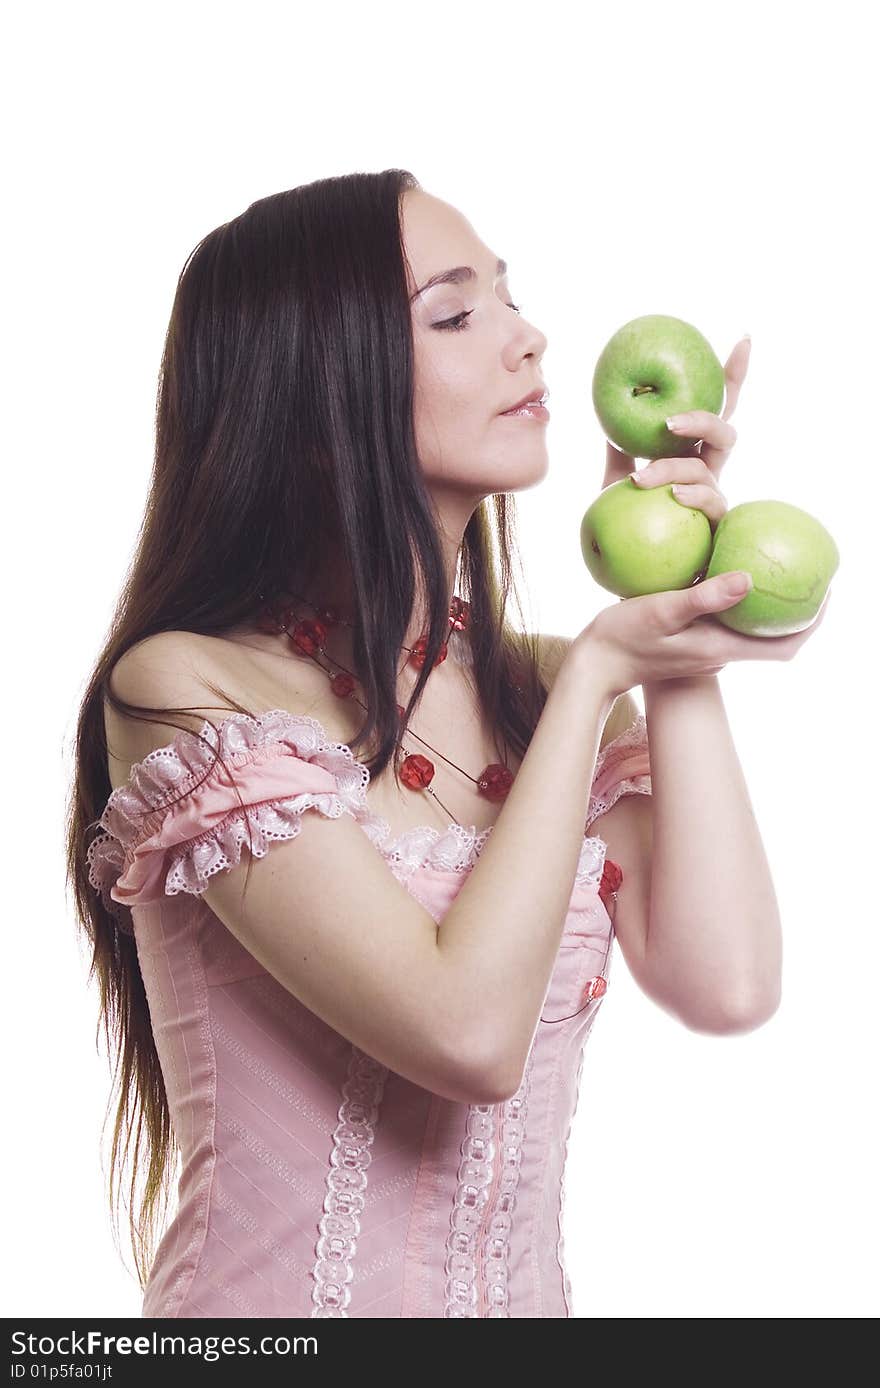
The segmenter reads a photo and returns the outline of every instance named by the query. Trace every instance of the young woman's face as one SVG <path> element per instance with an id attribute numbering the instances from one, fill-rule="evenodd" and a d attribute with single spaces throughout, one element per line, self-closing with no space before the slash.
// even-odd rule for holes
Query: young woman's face
<path id="1" fill-rule="evenodd" d="M 451 492 L 471 506 L 492 493 L 520 490 L 542 480 L 548 468 L 547 423 L 535 419 L 505 416 L 501 413 L 525 396 L 542 392 L 545 384 L 541 364 L 547 338 L 514 308 L 507 275 L 498 275 L 497 257 L 481 242 L 463 215 L 450 205 L 420 190 L 409 190 L 404 194 L 402 215 L 405 251 L 408 257 L 415 360 L 415 426 L 418 451 L 429 489 L 451 501 Z M 423 288 L 427 281 L 439 273 L 461 266 L 474 268 L 477 277 Z"/>

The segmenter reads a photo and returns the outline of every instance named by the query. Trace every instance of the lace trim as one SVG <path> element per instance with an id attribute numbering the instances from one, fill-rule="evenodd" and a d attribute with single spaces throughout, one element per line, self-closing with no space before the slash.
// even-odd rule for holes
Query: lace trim
<path id="1" fill-rule="evenodd" d="M 353 1045 L 333 1142 L 326 1182 L 327 1187 L 315 1250 L 317 1255 L 313 1270 L 312 1318 L 347 1318 L 353 1277 L 353 1264 L 360 1232 L 360 1216 L 364 1209 L 368 1170 L 378 1114 L 389 1069 Z"/>
<path id="2" fill-rule="evenodd" d="M 444 1318 L 476 1318 L 478 1314 L 477 1267 L 478 1250 L 477 1241 L 493 1178 L 495 1155 L 495 1106 L 490 1104 L 470 1104 L 468 1111 L 451 1217 L 451 1227 L 446 1242 Z"/>
<path id="3" fill-rule="evenodd" d="M 520 1088 L 502 1106 L 500 1185 L 492 1207 L 482 1250 L 482 1264 L 486 1301 L 485 1318 L 509 1317 L 509 1243 L 520 1173 L 534 1052 L 532 1048 Z"/>
<path id="4" fill-rule="evenodd" d="M 132 765 L 127 782 L 111 793 L 99 824 L 129 848 L 149 837 L 161 822 L 164 812 L 190 791 L 222 763 L 214 760 L 217 752 L 233 768 L 273 755 L 277 744 L 284 743 L 303 760 L 316 763 L 331 772 L 338 782 L 339 795 L 351 808 L 366 811 L 366 789 L 370 779 L 367 767 L 356 760 L 348 745 L 332 742 L 319 722 L 307 715 L 295 715 L 284 709 L 273 709 L 254 717 L 234 712 L 216 727 L 206 719 L 201 726 L 201 737 L 182 729 L 168 745 L 151 751 L 145 759 Z"/>
<path id="5" fill-rule="evenodd" d="M 127 783 L 112 792 L 98 824 L 105 831 L 94 839 L 87 850 L 90 883 L 101 893 L 106 908 L 119 919 L 121 907 L 109 894 L 139 845 L 158 830 L 169 808 L 215 772 L 215 757 L 217 751 L 232 771 L 248 763 L 278 755 L 279 744 L 287 744 L 301 759 L 316 763 L 333 774 L 337 790 L 324 794 L 305 794 L 235 807 L 217 824 L 171 851 L 165 889 L 168 896 L 183 891 L 201 895 L 214 872 L 238 863 L 249 823 L 254 837 L 254 857 L 264 857 L 270 841 L 295 838 L 303 811 L 313 806 L 332 819 L 347 811 L 361 823 L 370 836 L 382 840 L 388 836 L 390 826 L 369 810 L 365 797 L 370 773 L 345 744 L 331 742 L 316 719 L 275 708 L 255 718 L 235 712 L 216 727 L 206 719 L 200 728 L 204 742 L 187 730 L 181 730 L 169 745 L 153 750 L 144 760 L 132 766 Z M 221 761 L 216 761 L 216 770 L 225 775 Z"/>
<path id="6" fill-rule="evenodd" d="M 172 852 L 165 887 L 168 896 L 183 891 L 201 895 L 213 873 L 238 864 L 250 825 L 256 858 L 265 855 L 269 842 L 295 838 L 303 811 L 313 806 L 329 818 L 351 813 L 402 882 L 422 867 L 466 874 L 478 859 L 495 825 L 479 831 L 475 825 L 416 826 L 393 838 L 390 823 L 370 810 L 366 799 L 370 778 L 368 767 L 356 760 L 349 746 L 329 740 L 323 726 L 312 717 L 275 708 L 254 718 L 235 712 L 221 722 L 218 730 L 206 719 L 201 731 L 207 745 L 188 730 L 181 730 L 173 741 L 132 766 L 127 783 L 111 793 L 98 825 L 104 830 L 88 847 L 89 880 L 118 919 L 120 905 L 108 895 L 138 845 L 157 830 L 168 808 L 211 774 L 216 750 L 232 768 L 277 754 L 278 743 L 289 744 L 295 754 L 330 771 L 336 780 L 337 792 L 298 795 L 231 809 L 226 818 Z M 599 752 L 595 779 L 646 740 L 646 720 L 641 714 L 632 725 Z M 584 837 L 575 880 L 578 886 L 600 885 L 606 845 L 600 837 Z M 650 793 L 650 780 L 645 776 L 617 782 L 606 798 L 591 796 L 587 825 L 627 791 Z"/>
<path id="7" fill-rule="evenodd" d="M 534 1053 L 531 1049 L 519 1090 L 501 1105 L 469 1104 L 446 1249 L 444 1303 L 444 1318 L 509 1318 L 509 1243 L 520 1173 Z M 496 1115 L 501 1111 L 500 1134 L 496 1134 Z M 496 1172 L 501 1174 L 495 1190 Z"/>
<path id="8" fill-rule="evenodd" d="M 645 715 L 639 714 L 632 724 L 603 748 L 597 758 L 593 785 L 599 784 L 613 774 L 615 768 L 636 753 L 648 748 L 647 724 Z M 650 771 L 642 774 L 619 779 L 604 793 L 591 793 L 586 827 L 612 807 L 622 795 L 631 793 L 652 794 Z"/>

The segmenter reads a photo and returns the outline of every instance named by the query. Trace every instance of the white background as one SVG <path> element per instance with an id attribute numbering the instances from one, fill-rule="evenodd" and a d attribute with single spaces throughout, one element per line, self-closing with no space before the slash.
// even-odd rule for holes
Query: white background
<path id="1" fill-rule="evenodd" d="M 579 519 L 603 482 L 604 440 L 589 400 L 592 365 L 612 331 L 640 313 L 669 313 L 697 324 L 723 361 L 744 331 L 753 334 L 752 363 L 734 419 L 740 437 L 721 481 L 728 502 L 782 498 L 820 517 L 843 556 L 822 630 L 789 665 L 750 661 L 722 671 L 721 687 L 776 884 L 785 933 L 784 1002 L 757 1032 L 725 1039 L 691 1033 L 639 992 L 617 951 L 610 987 L 588 1049 L 569 1153 L 565 1214 L 567 1256 L 577 1317 L 863 1317 L 877 1315 L 876 1004 L 878 965 L 875 684 L 880 357 L 877 330 L 877 95 L 864 5 L 647 3 L 576 8 L 567 3 L 330 6 L 177 4 L 30 6 L 7 24 L 5 242 L 6 518 L 6 970 L 5 1315 L 138 1316 L 141 1301 L 122 1224 L 123 1264 L 113 1244 L 105 1187 L 110 1129 L 100 1145 L 111 1070 L 95 1039 L 97 996 L 64 887 L 62 814 L 70 780 L 76 713 L 136 539 L 148 482 L 158 362 L 178 273 L 197 239 L 262 195 L 335 174 L 402 166 L 465 213 L 488 248 L 509 260 L 511 297 L 550 339 L 542 370 L 551 388 L 550 470 L 542 485 L 518 497 L 524 563 L 539 629 L 574 635 L 612 598 L 589 579 L 579 554 Z"/>

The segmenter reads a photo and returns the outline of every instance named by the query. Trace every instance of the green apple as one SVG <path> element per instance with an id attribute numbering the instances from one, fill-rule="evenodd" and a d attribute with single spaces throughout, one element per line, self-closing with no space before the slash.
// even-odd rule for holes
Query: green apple
<path id="1" fill-rule="evenodd" d="M 726 512 L 717 525 L 706 579 L 730 570 L 743 570 L 751 574 L 754 585 L 740 602 L 712 615 L 725 626 L 749 636 L 772 637 L 797 633 L 815 621 L 841 557 L 834 539 L 816 518 L 796 506 L 778 500 L 756 500 L 737 505 Z"/>
<path id="2" fill-rule="evenodd" d="M 622 598 L 684 588 L 700 577 L 711 557 L 712 531 L 704 512 L 677 502 L 668 484 L 643 490 L 628 476 L 604 488 L 582 517 L 580 533 L 582 553 L 588 570 L 599 585 Z"/>
<path id="3" fill-rule="evenodd" d="M 668 416 L 699 409 L 719 415 L 723 407 L 725 388 L 724 369 L 708 341 L 694 326 L 678 318 L 664 315 L 646 315 L 629 321 L 610 338 L 597 360 L 592 383 L 593 405 L 605 435 L 617 447 L 633 457 L 653 459 L 676 456 L 690 456 L 696 440 L 673 434 L 664 423 Z"/>

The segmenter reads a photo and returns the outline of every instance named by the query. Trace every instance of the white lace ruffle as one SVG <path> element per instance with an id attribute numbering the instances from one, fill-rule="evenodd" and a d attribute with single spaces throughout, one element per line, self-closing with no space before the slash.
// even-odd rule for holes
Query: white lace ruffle
<path id="1" fill-rule="evenodd" d="M 144 760 L 132 766 L 127 782 L 111 793 L 99 824 L 105 832 L 92 842 L 87 853 L 90 880 L 111 911 L 114 907 L 108 894 L 142 842 L 154 835 L 173 806 L 208 778 L 227 777 L 221 761 L 215 759 L 217 750 L 232 774 L 246 764 L 284 754 L 282 743 L 301 760 L 315 763 L 331 773 L 336 784 L 334 792 L 301 794 L 236 806 L 208 830 L 169 850 L 165 894 L 203 893 L 215 872 L 239 863 L 242 845 L 253 835 L 253 856 L 263 858 L 270 842 L 294 838 L 299 832 L 302 813 L 313 806 L 330 819 L 349 812 L 375 839 L 388 838 L 389 825 L 370 811 L 365 798 L 370 773 L 346 745 L 332 742 L 316 719 L 275 708 L 256 717 L 234 712 L 215 726 L 205 719 L 200 736 L 182 729 L 167 746 L 153 750 Z"/>
<path id="2" fill-rule="evenodd" d="M 347 745 L 330 741 L 322 725 L 312 717 L 274 708 L 254 718 L 233 712 L 216 727 L 206 720 L 202 726 L 203 743 L 195 734 L 182 729 L 171 742 L 132 766 L 127 782 L 111 794 L 99 823 L 104 832 L 88 846 L 89 879 L 117 918 L 119 905 L 108 895 L 141 843 L 156 833 L 170 808 L 209 776 L 226 774 L 215 756 L 217 748 L 232 773 L 246 763 L 280 755 L 283 743 L 300 759 L 318 764 L 334 775 L 335 792 L 301 794 L 232 807 L 227 815 L 205 832 L 169 849 L 164 893 L 203 893 L 215 872 L 239 864 L 242 846 L 253 836 L 253 856 L 263 858 L 270 842 L 290 839 L 298 835 L 303 812 L 313 807 L 330 819 L 349 812 L 361 826 L 402 882 L 417 870 L 427 868 L 465 873 L 475 864 L 494 826 L 481 831 L 451 822 L 444 830 L 428 825 L 415 826 L 394 837 L 387 821 L 372 812 L 367 803 L 369 772 Z M 584 837 L 575 882 L 599 887 L 604 864 L 605 844 L 599 837 Z M 612 758 L 627 754 L 646 741 L 645 719 L 641 715 L 632 726 L 598 753 L 596 770 L 597 779 Z M 647 776 L 617 783 L 605 799 L 591 797 L 588 824 L 628 790 L 651 793 Z"/>
<path id="3" fill-rule="evenodd" d="M 597 759 L 594 777 L 594 784 L 600 781 L 609 768 L 625 760 L 635 753 L 648 747 L 646 716 L 640 714 L 627 729 L 601 749 Z M 639 793 L 651 795 L 652 791 L 650 773 L 617 779 L 604 794 L 591 794 L 586 823 L 587 827 L 597 818 L 606 812 L 625 794 Z"/>

